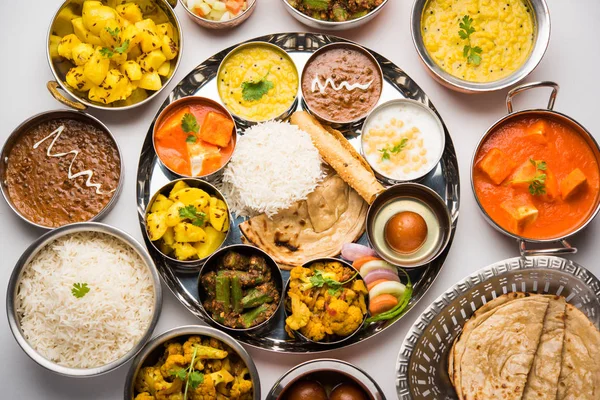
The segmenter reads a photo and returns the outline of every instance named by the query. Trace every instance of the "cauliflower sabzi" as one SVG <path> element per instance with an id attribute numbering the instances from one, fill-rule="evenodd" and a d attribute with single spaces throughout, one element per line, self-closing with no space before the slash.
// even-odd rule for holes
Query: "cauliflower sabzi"
<path id="1" fill-rule="evenodd" d="M 313 341 L 329 341 L 349 336 L 360 327 L 367 312 L 365 297 L 368 292 L 363 280 L 359 278 L 356 270 L 337 262 L 315 262 L 308 268 L 296 267 L 291 270 L 289 288 L 286 300 L 286 309 L 289 314 L 286 320 L 286 330 L 291 337 L 297 331 L 307 338 Z"/>
<path id="2" fill-rule="evenodd" d="M 141 368 L 136 377 L 133 400 L 251 400 L 253 395 L 253 384 L 250 378 L 248 369 L 243 360 L 230 348 L 225 344 L 214 338 L 195 336 L 188 336 L 183 344 L 177 341 L 167 342 L 164 346 L 164 351 L 160 356 L 155 364 Z"/>

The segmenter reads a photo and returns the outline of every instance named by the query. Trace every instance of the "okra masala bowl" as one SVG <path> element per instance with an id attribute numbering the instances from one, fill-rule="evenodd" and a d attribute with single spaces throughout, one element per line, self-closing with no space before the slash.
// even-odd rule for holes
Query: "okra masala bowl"
<path id="1" fill-rule="evenodd" d="M 200 272 L 198 283 L 199 298 L 203 310 L 217 327 L 237 331 L 254 331 L 267 325 L 277 313 L 282 302 L 283 282 L 283 276 L 276 262 L 265 252 L 253 246 L 240 244 L 224 247 L 212 255 L 206 262 Z"/>
<path id="2" fill-rule="evenodd" d="M 227 334 L 211 327 L 192 325 L 171 329 L 152 339 L 134 359 L 128 372 L 124 390 L 124 400 L 176 399 L 181 400 L 206 399 L 249 400 L 261 400 L 260 380 L 255 364 L 246 350 L 235 340 Z"/>
<path id="3" fill-rule="evenodd" d="M 509 114 L 494 124 L 483 137 L 476 149 L 472 162 L 472 188 L 477 201 L 485 217 L 500 231 L 514 238 L 534 242 L 563 241 L 567 251 L 575 252 L 563 239 L 582 230 L 597 214 L 600 208 L 600 148 L 590 133 L 581 125 L 570 117 L 552 110 L 559 85 L 552 82 L 538 82 L 520 86 L 509 92 L 507 99 Z M 553 91 L 548 108 L 512 112 L 512 97 L 518 93 L 536 87 L 552 87 Z"/>

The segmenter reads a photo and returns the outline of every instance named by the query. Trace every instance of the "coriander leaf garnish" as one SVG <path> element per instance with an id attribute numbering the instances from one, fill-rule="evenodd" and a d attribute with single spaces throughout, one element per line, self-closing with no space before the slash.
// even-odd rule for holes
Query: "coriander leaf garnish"
<path id="1" fill-rule="evenodd" d="M 197 140 L 196 136 L 192 134 L 191 134 L 186 138 L 186 142 L 191 143 L 195 143 Z"/>
<path id="2" fill-rule="evenodd" d="M 115 48 L 115 51 L 119 53 L 120 54 L 122 54 L 127 51 L 127 50 L 129 46 L 129 40 L 125 40 L 120 46 Z"/>
<path id="3" fill-rule="evenodd" d="M 242 83 L 242 95 L 244 100 L 249 101 L 256 101 L 261 99 L 268 91 L 274 87 L 274 85 L 272 81 L 267 80 L 267 76 L 269 75 L 269 71 L 262 79 L 256 80 L 246 81 Z"/>
<path id="4" fill-rule="evenodd" d="M 81 298 L 87 294 L 90 290 L 87 283 L 74 283 L 72 288 L 71 291 L 72 295 L 76 297 L 77 298 Z"/>
<path id="5" fill-rule="evenodd" d="M 170 375 L 180 379 L 180 380 L 185 381 L 187 376 L 187 370 L 183 368 L 181 368 L 177 370 L 170 371 Z"/>
<path id="6" fill-rule="evenodd" d="M 194 226 L 202 227 L 204 224 L 206 218 L 206 214 L 202 212 L 198 212 L 194 205 L 187 205 L 189 206 L 179 208 L 179 216 L 185 219 L 189 219 Z"/>
<path id="7" fill-rule="evenodd" d="M 389 160 L 391 156 L 390 157 L 390 153 L 394 154 L 398 154 L 399 153 L 406 147 L 408 140 L 407 138 L 403 138 L 400 142 L 392 147 L 388 146 L 378 150 L 378 151 L 382 153 L 382 160 Z"/>
<path id="8" fill-rule="evenodd" d="M 355 278 L 357 274 L 356 274 L 346 281 L 344 282 L 340 282 L 333 279 L 324 275 L 323 271 L 319 270 L 315 270 L 314 275 L 309 278 L 310 284 L 314 287 L 320 288 L 326 285 L 329 287 L 328 294 L 333 295 L 337 294 L 342 287 L 346 284 L 350 282 Z"/>
<path id="9" fill-rule="evenodd" d="M 537 174 L 537 171 L 546 171 L 547 165 L 545 161 L 539 160 L 529 159 L 530 163 L 536 168 L 536 176 L 529 181 L 528 189 L 531 195 L 542 195 L 546 194 L 546 190 L 545 183 L 547 176 L 545 173 Z"/>
<path id="10" fill-rule="evenodd" d="M 120 28 L 116 27 L 118 28 L 112 29 L 108 27 L 105 27 L 105 30 L 116 40 L 120 39 L 119 38 L 119 36 Z"/>
<path id="11" fill-rule="evenodd" d="M 182 369 L 185 376 L 185 378 L 181 378 L 181 370 L 178 371 L 177 377 L 183 380 L 185 379 L 186 383 L 184 393 L 183 400 L 187 400 L 188 389 L 190 386 L 195 389 L 204 382 L 204 375 L 200 372 L 194 370 L 195 361 L 197 354 L 198 348 L 194 346 L 194 351 L 192 357 L 190 365 L 187 371 Z"/>
<path id="12" fill-rule="evenodd" d="M 476 65 L 476 66 L 480 64 L 482 59 L 480 55 L 482 51 L 481 47 L 477 46 L 473 47 L 470 40 L 471 34 L 475 32 L 475 29 L 472 25 L 473 19 L 466 14 L 462 19 L 459 25 L 460 28 L 459 33 L 459 37 L 464 40 L 467 40 L 468 44 L 463 47 L 463 56 L 467 58 L 467 62 Z"/>
<path id="13" fill-rule="evenodd" d="M 200 127 L 198 124 L 196 117 L 193 114 L 189 113 L 185 113 L 183 117 L 181 122 L 181 126 L 184 132 L 187 133 L 196 133 L 199 131 Z"/>
<path id="14" fill-rule="evenodd" d="M 201 384 L 204 382 L 204 375 L 200 372 L 196 371 L 192 371 L 188 376 L 188 380 L 190 385 L 193 389 L 195 389 Z"/>
<path id="15" fill-rule="evenodd" d="M 111 58 L 114 54 L 114 52 L 110 49 L 106 47 L 104 47 L 99 50 L 100 54 L 107 58 Z"/>

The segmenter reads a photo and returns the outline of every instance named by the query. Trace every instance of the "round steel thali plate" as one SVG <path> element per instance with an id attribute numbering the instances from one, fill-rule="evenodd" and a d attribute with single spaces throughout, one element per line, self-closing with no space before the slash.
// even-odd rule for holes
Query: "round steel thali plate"
<path id="1" fill-rule="evenodd" d="M 326 351 L 355 344 L 373 336 L 389 327 L 404 316 L 424 295 L 440 272 L 449 250 L 454 235 L 459 213 L 459 175 L 457 158 L 450 135 L 444 125 L 446 144 L 442 159 L 435 169 L 420 182 L 435 190 L 445 201 L 452 217 L 450 244 L 436 260 L 424 267 L 410 272 L 414 288 L 413 298 L 405 311 L 393 320 L 367 326 L 351 338 L 336 345 L 322 345 L 294 340 L 284 331 L 285 321 L 283 309 L 274 317 L 274 328 L 270 332 L 255 334 L 227 332 L 240 341 L 255 347 L 272 351 L 292 353 L 312 353 Z M 172 178 L 162 168 L 153 148 L 152 135 L 154 122 L 162 109 L 172 102 L 186 96 L 198 95 L 219 100 L 215 77 L 221 61 L 236 46 L 232 46 L 218 53 L 196 67 L 178 84 L 158 110 L 155 118 L 150 126 L 141 152 L 137 176 L 137 202 L 140 225 L 144 231 L 144 217 L 147 204 L 152 195 Z M 199 302 L 197 284 L 198 273 L 181 272 L 169 265 L 162 255 L 146 242 L 149 251 L 163 280 L 179 301 L 195 315 L 210 325 L 212 320 L 203 311 Z M 264 36 L 248 41 L 264 41 L 276 44 L 288 51 L 300 72 L 312 53 L 324 45 L 345 40 L 334 36 L 310 33 L 283 33 Z M 380 103 L 397 98 L 408 98 L 421 102 L 437 112 L 425 93 L 404 71 L 390 61 L 376 53 L 372 52 L 383 69 L 384 83 Z M 241 236 L 238 226 L 243 220 L 239 218 L 232 223 L 232 231 L 225 245 L 241 243 Z M 360 149 L 360 129 L 353 127 L 343 132 L 356 148 Z M 357 242 L 367 244 L 366 234 Z M 288 280 L 289 272 L 283 270 L 284 280 Z"/>
<path id="2" fill-rule="evenodd" d="M 526 257 L 517 257 L 498 262 L 480 270 L 454 285 L 432 303 L 417 320 L 409 331 L 401 347 L 396 365 L 397 375 L 396 383 L 398 399 L 453 400 L 458 398 L 448 376 L 448 355 L 454 341 L 462 331 L 462 327 L 475 311 L 487 302 L 501 295 L 512 292 L 527 292 L 558 295 L 564 296 L 567 302 L 582 310 L 596 326 L 600 328 L 600 281 L 590 272 L 578 264 L 560 257 L 544 256 Z"/>

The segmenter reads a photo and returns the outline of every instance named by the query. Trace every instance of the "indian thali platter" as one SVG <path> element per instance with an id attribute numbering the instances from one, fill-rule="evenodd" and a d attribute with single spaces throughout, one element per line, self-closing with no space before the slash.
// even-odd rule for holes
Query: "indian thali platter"
<path id="1" fill-rule="evenodd" d="M 415 268 L 435 262 L 450 242 L 453 224 L 446 201 L 426 186 L 415 184 L 413 199 L 403 199 L 400 190 L 384 186 L 360 151 L 360 138 L 351 143 L 345 135 L 372 116 L 385 129 L 394 117 L 397 130 L 390 129 L 381 147 L 409 141 L 419 159 L 414 162 L 418 179 L 425 183 L 440 161 L 448 140 L 439 117 L 408 100 L 391 111 L 375 109 L 383 95 L 384 75 L 378 60 L 366 49 L 351 43 L 320 44 L 303 59 L 271 43 L 255 40 L 221 52 L 195 89 L 185 89 L 189 96 L 168 100 L 156 120 L 150 138 L 156 151 L 152 155 L 168 181 L 180 176 L 204 177 L 212 183 L 184 177 L 152 190 L 153 197 L 145 201 L 144 233 L 162 272 L 173 276 L 177 292 L 185 286 L 194 314 L 243 340 L 265 334 L 286 343 L 338 346 L 356 336 L 367 326 L 397 319 L 410 304 L 413 288 L 410 276 L 397 267 Z M 203 163 L 211 158 L 210 146 L 220 147 L 221 158 L 210 173 L 190 174 L 188 167 L 194 146 L 203 146 Z M 387 258 L 379 247 L 372 249 L 356 241 L 366 242 L 366 229 L 373 245 L 387 230 L 387 246 L 394 249 Z M 224 106 L 213 103 L 203 116 L 194 111 L 194 104 L 215 102 L 202 96 L 212 87 Z M 393 212 L 373 204 L 391 199 Z M 187 166 L 184 175 L 173 167 L 177 162 Z M 335 316 L 322 312 L 323 307 L 336 308 Z M 296 111 L 301 87 L 303 111 Z M 142 158 L 139 173 L 150 164 Z M 318 295 L 316 305 L 309 300 L 312 295 Z M 408 212 L 408 219 L 394 214 Z M 158 149 L 170 145 L 179 149 Z M 394 157 L 405 149 L 392 151 Z M 178 138 L 175 145 L 169 135 Z"/>

